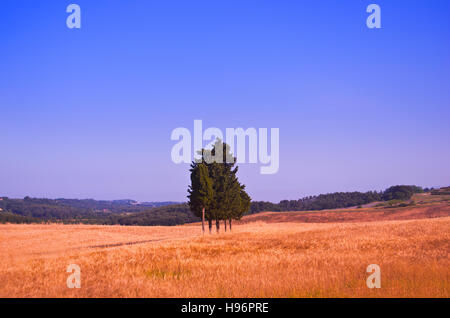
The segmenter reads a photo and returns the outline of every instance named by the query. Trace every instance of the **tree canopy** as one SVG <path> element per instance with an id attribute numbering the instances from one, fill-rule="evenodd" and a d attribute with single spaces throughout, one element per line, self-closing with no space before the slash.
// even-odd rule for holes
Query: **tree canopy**
<path id="1" fill-rule="evenodd" d="M 205 209 L 205 216 L 208 221 L 210 230 L 213 221 L 215 221 L 217 231 L 219 231 L 221 220 L 228 221 L 231 229 L 231 220 L 239 220 L 245 212 L 249 211 L 251 199 L 245 191 L 245 186 L 239 183 L 237 176 L 238 167 L 235 167 L 236 159 L 232 155 L 229 146 L 225 143 L 218 139 L 210 150 L 202 149 L 200 152 L 201 158 L 191 163 L 191 184 L 188 190 L 189 205 L 193 214 L 199 216 L 202 209 Z"/>
<path id="2" fill-rule="evenodd" d="M 384 201 L 397 200 L 409 200 L 415 192 L 416 193 L 420 193 L 424 190 L 420 187 L 412 185 L 396 185 L 398 186 L 393 186 L 385 190 L 382 197 Z"/>

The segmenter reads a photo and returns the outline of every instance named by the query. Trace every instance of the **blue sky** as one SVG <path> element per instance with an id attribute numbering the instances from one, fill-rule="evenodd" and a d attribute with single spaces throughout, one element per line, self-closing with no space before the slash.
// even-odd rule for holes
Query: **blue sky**
<path id="1" fill-rule="evenodd" d="M 0 142 L 0 195 L 15 197 L 24 196 L 111 199 L 127 198 L 150 201 L 185 200 L 189 181 L 188 164 L 174 165 L 170 156 L 173 144 L 169 137 L 174 128 L 185 127 L 192 130 L 194 119 L 202 119 L 204 127 L 280 128 L 280 171 L 273 175 L 260 175 L 258 165 L 243 164 L 238 175 L 253 199 L 277 201 L 328 192 L 379 190 L 395 184 L 415 184 L 425 186 L 450 185 L 450 1 L 331 1 L 327 0 L 305 1 L 180 1 L 37 1 L 5 0 L 0 11 Z M 72 2 L 81 6 L 83 27 L 78 30 L 66 28 L 66 6 Z M 368 29 L 366 8 L 372 2 L 381 6 L 382 29 Z"/>

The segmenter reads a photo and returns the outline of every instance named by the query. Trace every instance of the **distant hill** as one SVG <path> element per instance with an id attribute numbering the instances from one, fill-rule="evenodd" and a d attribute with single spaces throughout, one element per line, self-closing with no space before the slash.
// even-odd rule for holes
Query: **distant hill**
<path id="1" fill-rule="evenodd" d="M 28 223 L 51 222 L 113 225 L 113 224 L 128 225 L 176 225 L 199 221 L 199 219 L 193 216 L 186 203 L 168 202 L 143 202 L 127 199 L 109 201 L 88 199 L 43 199 L 26 197 L 22 199 L 11 199 L 3 196 L 0 200 L 0 223 Z M 322 210 L 355 207 L 378 201 L 409 200 L 414 193 L 419 193 L 424 191 L 421 187 L 406 185 L 397 185 L 389 188 L 384 191 L 354 192 L 339 192 L 306 197 L 298 200 L 284 200 L 277 203 L 258 201 L 253 201 L 247 214 L 252 214 L 269 211 L 274 212 Z M 431 190 L 444 194 L 447 190 L 450 194 L 450 188 L 444 188 L 437 190 Z"/>
<path id="2" fill-rule="evenodd" d="M 370 191 L 365 193 L 359 192 L 339 192 L 306 197 L 298 200 L 285 200 L 281 201 L 277 204 L 269 202 L 257 201 L 251 203 L 250 214 L 268 211 L 274 212 L 295 211 L 321 210 L 343 208 L 362 205 L 373 202 L 382 200 L 383 192 Z"/>
<path id="3" fill-rule="evenodd" d="M 182 202 L 168 201 L 164 201 L 162 202 L 136 202 L 135 205 L 143 206 L 148 207 L 159 207 L 171 205 L 175 205 L 182 204 Z"/>
<path id="4" fill-rule="evenodd" d="M 450 195 L 450 187 L 442 187 L 444 188 L 437 189 L 433 189 L 431 192 L 432 195 Z"/>
<path id="5" fill-rule="evenodd" d="M 139 225 L 174 225 L 184 223 L 190 220 L 187 212 L 181 208 L 179 203 L 173 202 L 145 202 L 141 203 L 133 200 L 114 200 L 110 201 L 87 199 L 45 199 L 25 197 L 24 199 L 11 199 L 3 196 L 0 200 L 0 223 L 26 223 L 47 222 L 77 223 L 94 224 L 123 224 L 134 224 L 141 218 L 133 215 L 144 215 L 147 223 L 143 223 Z M 163 209 L 165 206 L 173 206 L 168 210 Z"/>
<path id="6" fill-rule="evenodd" d="M 182 204 L 168 205 L 164 206 L 156 207 L 150 210 L 144 212 L 138 213 L 134 213 L 121 217 L 117 220 L 118 224 L 125 225 L 176 225 L 188 223 L 197 222 L 201 220 L 192 214 L 187 203 Z"/>
<path id="7" fill-rule="evenodd" d="M 132 212 L 138 212 L 146 210 L 150 207 L 158 207 L 175 204 L 180 204 L 177 202 L 140 202 L 133 200 L 128 199 L 116 200 L 104 200 L 82 199 L 84 200 L 76 199 L 57 199 L 53 200 L 63 205 L 85 209 L 89 209 L 94 211 L 105 212 L 106 209 L 109 212 L 115 213 Z M 34 200 L 41 200 L 39 199 L 31 199 Z"/>

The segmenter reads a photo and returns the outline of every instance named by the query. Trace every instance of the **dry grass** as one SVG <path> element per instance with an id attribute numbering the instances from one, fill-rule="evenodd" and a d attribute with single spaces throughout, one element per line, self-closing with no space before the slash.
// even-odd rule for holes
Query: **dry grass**
<path id="1" fill-rule="evenodd" d="M 235 226 L 232 233 L 200 236 L 198 225 L 171 227 L 137 227 L 58 225 L 0 225 L 0 297 L 450 297 L 449 268 L 450 217 L 432 219 L 370 222 L 366 223 L 325 223 L 321 224 L 256 222 Z M 368 289 L 365 282 L 368 275 L 365 270 L 370 263 L 381 265 L 382 289 Z M 81 289 L 68 289 L 66 267 L 72 263 L 80 265 L 82 284 Z"/>
<path id="2" fill-rule="evenodd" d="M 248 223 L 258 221 L 269 223 L 291 222 L 308 223 L 332 223 L 355 222 L 363 222 L 384 221 L 417 219 L 447 217 L 450 216 L 450 202 L 438 202 L 430 204 L 430 203 L 419 204 L 413 207 L 379 208 L 344 209 L 334 210 L 311 211 L 289 212 L 267 212 L 255 214 L 244 218 L 240 223 Z"/>
<path id="3" fill-rule="evenodd" d="M 51 257 L 90 252 L 112 247 L 128 245 L 133 245 L 171 240 L 182 239 L 200 234 L 197 226 L 171 227 L 160 226 L 148 227 L 139 227 L 83 225 L 64 225 L 60 224 L 44 225 L 20 225 L 12 224 L 4 225 L 0 224 L 0 254 L 3 264 L 9 260 L 11 264 L 19 260 L 34 258 Z"/>

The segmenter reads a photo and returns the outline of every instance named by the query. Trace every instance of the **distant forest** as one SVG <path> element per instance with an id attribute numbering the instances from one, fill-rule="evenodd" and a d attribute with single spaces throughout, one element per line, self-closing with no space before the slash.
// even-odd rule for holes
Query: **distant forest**
<path id="1" fill-rule="evenodd" d="M 402 200 L 402 201 L 410 199 L 414 193 L 428 192 L 432 190 L 427 188 L 423 189 L 420 187 L 412 185 L 401 185 L 397 186 L 392 186 L 384 191 L 376 192 L 378 191 L 360 192 L 339 192 L 306 197 L 298 200 L 284 200 L 277 204 L 262 201 L 252 202 L 250 212 L 251 214 L 266 211 L 280 212 L 289 211 L 301 211 L 322 210 L 329 209 L 346 208 L 355 206 L 359 206 L 373 202 L 379 201 Z"/>
<path id="2" fill-rule="evenodd" d="M 72 224 L 82 223 L 87 224 L 118 225 L 140 225 L 144 226 L 155 225 L 176 225 L 201 221 L 192 214 L 187 203 L 160 202 L 140 203 L 130 200 L 100 201 L 93 200 L 59 199 L 39 199 L 27 197 L 23 199 L 12 199 L 3 196 L 0 200 L 0 223 L 41 223 L 54 222 Z M 409 200 L 414 193 L 427 192 L 438 193 L 433 189 L 423 189 L 417 186 L 403 186 L 394 186 L 380 192 L 374 191 L 364 192 L 340 192 L 307 197 L 297 200 L 284 200 L 278 203 L 259 201 L 253 201 L 247 214 L 252 214 L 267 211 L 279 212 L 317 210 L 343 208 L 362 205 L 377 201 L 404 200 Z"/>
<path id="3" fill-rule="evenodd" d="M 58 222 L 70 224 L 82 223 L 85 224 L 95 224 L 112 225 L 116 224 L 127 225 L 174 225 L 197 221 L 198 220 L 190 215 L 187 205 L 174 202 L 152 202 L 138 203 L 132 200 L 99 201 L 91 199 L 80 200 L 74 199 L 41 199 L 26 197 L 23 199 L 12 199 L 5 197 L 0 198 L 0 223 L 27 223 Z"/>

